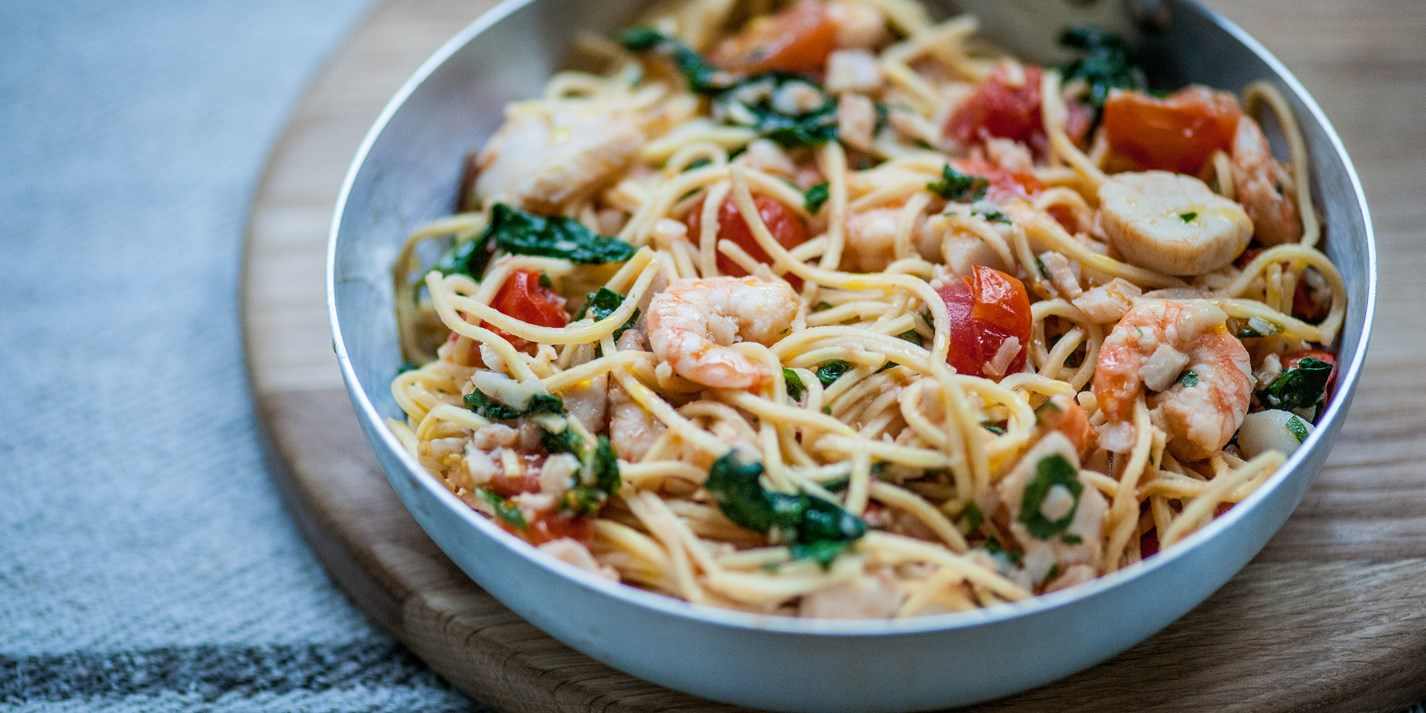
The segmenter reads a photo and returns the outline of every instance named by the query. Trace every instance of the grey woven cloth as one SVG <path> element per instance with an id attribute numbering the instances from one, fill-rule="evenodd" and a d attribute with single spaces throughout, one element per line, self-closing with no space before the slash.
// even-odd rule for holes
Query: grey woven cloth
<path id="1" fill-rule="evenodd" d="M 473 705 L 370 624 L 327 579 L 292 526 L 264 464 L 245 379 L 236 316 L 237 277 L 244 220 L 264 159 L 308 79 L 367 8 L 369 0 L 256 0 L 215 2 L 6 0 L 0 3 L 0 640 L 0 710 L 245 711 L 468 710 Z"/>

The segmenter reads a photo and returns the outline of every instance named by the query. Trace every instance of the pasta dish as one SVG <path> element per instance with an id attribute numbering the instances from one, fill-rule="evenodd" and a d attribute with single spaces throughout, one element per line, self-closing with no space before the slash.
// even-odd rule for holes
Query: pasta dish
<path id="1" fill-rule="evenodd" d="M 615 35 L 581 42 L 589 69 L 554 74 L 539 96 L 507 105 L 504 124 L 469 158 L 458 213 L 415 229 L 393 267 L 397 321 L 407 365 L 391 384 L 405 419 L 387 422 L 408 451 L 465 503 L 541 551 L 594 574 L 695 603 L 765 613 L 824 618 L 892 618 L 968 610 L 1073 587 L 1170 548 L 1254 492 L 1312 432 L 1334 381 L 1334 343 L 1346 309 L 1342 277 L 1323 253 L 1304 142 L 1287 101 L 1267 83 L 1230 92 L 1198 85 L 1151 89 L 1123 39 L 1091 26 L 1063 29 L 1068 64 L 1044 67 L 1008 56 L 977 37 L 974 17 L 935 20 L 913 0 L 685 1 L 664 4 Z"/>

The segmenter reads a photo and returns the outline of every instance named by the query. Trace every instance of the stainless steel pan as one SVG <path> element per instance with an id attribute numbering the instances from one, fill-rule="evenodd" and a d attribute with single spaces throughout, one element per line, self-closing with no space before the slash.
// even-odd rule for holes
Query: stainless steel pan
<path id="1" fill-rule="evenodd" d="M 461 503 L 405 453 L 381 419 L 401 416 L 387 385 L 401 363 L 392 310 L 390 267 L 407 232 L 416 224 L 452 212 L 464 154 L 481 146 L 501 121 L 504 103 L 534 95 L 561 62 L 578 31 L 609 32 L 634 15 L 641 0 L 509 0 L 462 31 L 427 62 L 388 105 L 352 164 L 332 228 L 328 268 L 329 305 L 335 350 L 361 424 L 394 489 L 435 542 L 479 584 L 529 621 L 580 651 L 620 670 L 675 689 L 735 704 L 792 711 L 881 711 L 926 709 L 984 700 L 1037 686 L 1107 659 L 1158 631 L 1208 597 L 1254 556 L 1291 513 L 1316 475 L 1342 425 L 1362 366 L 1374 304 L 1376 268 L 1371 226 L 1358 178 L 1333 129 L 1304 89 L 1268 51 L 1229 22 L 1192 3 L 1041 0 L 957 3 L 981 16 L 984 35 L 1032 60 L 1055 61 L 1054 35 L 1064 25 L 1092 21 L 1128 32 L 1151 76 L 1167 87 L 1193 81 L 1236 91 L 1252 80 L 1267 79 L 1283 91 L 1300 118 L 1313 161 L 1313 189 L 1325 218 L 1326 249 L 1346 279 L 1351 307 L 1340 340 L 1340 375 L 1335 398 L 1307 445 L 1249 499 L 1173 549 L 1081 587 L 983 611 L 889 622 L 796 620 L 711 609 L 605 581 L 539 554 Z"/>

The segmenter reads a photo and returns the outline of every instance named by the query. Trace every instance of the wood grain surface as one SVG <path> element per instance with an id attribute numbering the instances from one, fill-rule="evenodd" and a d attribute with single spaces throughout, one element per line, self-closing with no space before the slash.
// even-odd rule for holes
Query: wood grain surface
<path id="1" fill-rule="evenodd" d="M 1333 0 L 1216 0 L 1210 4 L 1255 34 L 1297 74 L 1336 125 L 1360 171 L 1373 209 L 1382 265 L 1379 311 L 1367 368 L 1347 423 L 1326 467 L 1294 516 L 1259 556 L 1221 591 L 1167 630 L 1107 663 L 1049 686 L 976 708 L 985 711 L 1217 710 L 1228 711 L 1396 711 L 1426 696 L 1426 383 L 1422 376 L 1423 304 L 1426 300 L 1426 166 L 1419 137 L 1426 111 L 1426 1 L 1386 0 L 1346 3 Z M 484 0 L 390 0 L 378 6 L 315 80 L 275 150 L 252 209 L 243 278 L 242 317 L 254 396 L 268 433 L 275 472 L 296 521 L 330 574 L 358 606 L 461 690 L 503 711 L 728 711 L 725 707 L 652 686 L 591 661 L 528 625 L 475 586 L 438 551 L 396 500 L 362 437 L 339 379 L 325 317 L 322 270 L 328 224 L 345 168 L 379 109 L 427 55 L 490 5 Z"/>

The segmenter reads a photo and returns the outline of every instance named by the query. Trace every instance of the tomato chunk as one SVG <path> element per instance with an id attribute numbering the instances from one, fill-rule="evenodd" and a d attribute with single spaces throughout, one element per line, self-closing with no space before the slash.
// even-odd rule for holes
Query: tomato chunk
<path id="1" fill-rule="evenodd" d="M 1140 92 L 1115 90 L 1104 105 L 1103 124 L 1110 147 L 1115 154 L 1131 162 L 1139 169 L 1155 169 L 1197 174 L 1215 150 L 1228 150 L 1231 146 L 1242 111 L 1233 95 L 1191 85 L 1165 98 L 1156 98 Z"/>
<path id="2" fill-rule="evenodd" d="M 1020 348 L 1006 368 L 1006 374 L 1019 372 L 1025 365 L 1031 329 L 1031 316 L 1029 298 L 1023 283 L 1011 275 L 983 266 L 975 266 L 971 275 L 943 286 L 938 291 L 950 314 L 951 331 L 948 361 L 960 373 L 978 376 L 988 376 L 984 370 L 986 364 L 993 360 L 1006 340 L 1013 337 L 1018 340 Z M 1001 375 L 989 377 L 999 381 Z"/>
<path id="3" fill-rule="evenodd" d="M 1031 198 L 1046 188 L 1032 173 L 1012 171 L 980 158 L 970 158 L 954 161 L 955 168 L 965 174 L 986 178 L 990 184 L 986 197 L 993 201 L 1001 202 L 1015 198 Z"/>
<path id="4" fill-rule="evenodd" d="M 735 35 L 726 39 L 715 48 L 710 57 L 713 64 L 730 71 L 759 73 L 777 70 L 798 73 L 809 73 L 821 70 L 836 45 L 838 27 L 819 0 L 800 0 L 779 13 L 754 19 Z"/>
<path id="5" fill-rule="evenodd" d="M 791 249 L 807 240 L 806 226 L 795 212 L 773 199 L 762 196 L 754 196 L 754 203 L 760 217 L 778 243 L 786 249 Z M 729 240 L 741 248 L 756 261 L 766 264 L 772 260 L 757 242 L 731 195 L 720 206 L 718 215 L 719 239 Z M 701 202 L 693 208 L 685 219 L 689 230 L 689 239 L 697 244 L 701 231 L 703 206 Z M 736 262 L 719 252 L 716 263 L 719 271 L 726 275 L 739 277 L 748 275 Z M 794 288 L 800 288 L 802 280 L 789 274 L 786 278 Z"/>
<path id="6" fill-rule="evenodd" d="M 540 284 L 540 274 L 532 271 L 520 270 L 512 273 L 502 285 L 492 301 L 491 306 L 503 314 L 533 325 L 547 327 L 563 327 L 569 323 L 569 315 L 563 310 L 566 300 L 549 287 Z M 515 348 L 524 351 L 533 345 L 528 341 L 508 334 L 497 328 L 491 330 L 510 341 Z"/>
<path id="7" fill-rule="evenodd" d="M 503 521 L 497 521 L 502 528 L 536 546 L 559 539 L 568 538 L 584 544 L 588 543 L 590 532 L 588 518 L 575 516 L 555 510 L 546 510 L 537 512 L 533 517 L 527 519 L 527 526 L 521 529 Z"/>
<path id="8" fill-rule="evenodd" d="M 519 454 L 523 465 L 523 470 L 519 475 L 507 474 L 503 468 L 484 486 L 489 490 L 503 497 L 508 498 L 524 493 L 534 493 L 540 491 L 539 476 L 547 456 L 543 454 Z M 497 463 L 501 459 L 496 455 Z"/>
<path id="9" fill-rule="evenodd" d="M 1042 70 L 1034 66 L 1024 66 L 1022 82 L 1012 83 L 1009 66 L 1002 64 L 978 89 L 951 114 L 943 128 L 943 134 L 963 144 L 968 144 L 994 137 L 1016 140 L 1038 147 L 1044 147 L 1044 131 L 1041 119 L 1041 90 Z"/>

